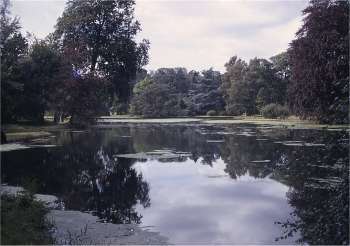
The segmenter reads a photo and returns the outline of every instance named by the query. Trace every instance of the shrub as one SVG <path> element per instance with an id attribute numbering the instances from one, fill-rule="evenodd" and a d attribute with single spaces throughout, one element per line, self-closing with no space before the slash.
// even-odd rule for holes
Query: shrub
<path id="1" fill-rule="evenodd" d="M 43 203 L 35 200 L 32 194 L 26 192 L 17 196 L 6 194 L 1 194 L 1 244 L 53 244 L 54 241 L 51 235 L 53 224 L 47 220 L 46 215 L 49 211 Z"/>
<path id="2" fill-rule="evenodd" d="M 226 116 L 227 115 L 225 111 L 219 111 L 218 115 L 221 116 Z"/>
<path id="3" fill-rule="evenodd" d="M 231 105 L 226 105 L 225 109 L 228 116 L 229 115 L 235 115 L 233 116 L 241 115 L 247 111 L 246 107 L 244 105 L 240 104 L 229 104 Z"/>
<path id="4" fill-rule="evenodd" d="M 207 111 L 206 115 L 209 116 L 216 116 L 217 114 L 218 113 L 214 110 L 211 110 Z"/>
<path id="5" fill-rule="evenodd" d="M 289 116 L 289 112 L 288 107 L 277 104 L 272 103 L 265 106 L 261 109 L 261 113 L 264 118 L 285 118 Z"/>

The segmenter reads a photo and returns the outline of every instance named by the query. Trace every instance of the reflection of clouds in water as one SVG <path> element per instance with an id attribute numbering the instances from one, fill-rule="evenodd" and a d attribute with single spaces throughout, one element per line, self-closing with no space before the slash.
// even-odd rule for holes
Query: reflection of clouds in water
<path id="1" fill-rule="evenodd" d="M 309 244 L 320 244 L 321 241 L 341 243 L 348 234 L 348 183 L 347 171 L 348 167 L 348 145 L 340 144 L 340 140 L 347 144 L 348 134 L 320 131 L 277 129 L 267 134 L 257 131 L 257 137 L 271 139 L 263 142 L 251 137 L 238 136 L 230 134 L 223 135 L 208 134 L 218 131 L 237 132 L 248 132 L 246 128 L 231 127 L 223 128 L 201 126 L 207 135 L 197 134 L 198 125 L 174 126 L 136 125 L 132 127 L 120 126 L 110 129 L 94 131 L 89 134 L 75 134 L 61 133 L 51 143 L 62 146 L 58 148 L 32 148 L 24 150 L 3 152 L 2 157 L 3 162 L 1 179 L 10 184 L 21 184 L 26 177 L 34 178 L 40 182 L 39 192 L 46 194 L 58 194 L 66 204 L 66 208 L 87 211 L 95 211 L 101 218 L 118 223 L 137 223 L 142 222 L 144 226 L 152 225 L 163 234 L 171 238 L 171 242 L 228 243 L 272 243 L 275 238 L 285 235 L 293 229 L 300 228 L 302 234 L 293 236 Z M 138 162 L 132 166 L 136 159 L 116 158 L 115 154 L 136 153 L 143 151 L 180 153 L 191 153 L 193 160 L 186 157 L 170 160 Z M 284 232 L 280 225 L 274 225 L 274 221 L 286 223 L 292 208 L 296 214 L 299 221 Z M 273 143 L 277 141 L 283 141 L 289 143 L 324 143 L 328 147 L 316 146 L 289 146 Z M 206 143 L 206 139 L 222 139 L 226 142 L 218 144 Z M 333 186 L 341 178 L 341 187 L 335 191 Z M 277 243 L 293 243 L 292 237 Z M 122 136 L 131 135 L 133 139 L 127 138 L 116 138 L 115 135 Z M 275 181 L 290 185 L 291 189 L 287 196 L 288 187 Z M 330 230 L 339 232 L 329 235 Z M 314 223 L 315 218 L 323 223 Z"/>
<path id="2" fill-rule="evenodd" d="M 219 158 L 212 166 L 202 165 L 191 160 L 180 163 L 161 163 L 157 161 L 152 161 L 147 163 L 137 162 L 133 167 L 143 174 L 144 179 L 151 185 L 150 196 L 152 203 L 151 207 L 145 209 L 137 206 L 137 211 L 143 215 L 143 224 L 147 226 L 155 226 L 156 230 L 169 237 L 171 243 L 271 243 L 271 239 L 280 236 L 281 228 L 273 223 L 287 217 L 292 211 L 284 197 L 289 187 L 270 179 L 256 179 L 247 175 L 242 176 L 236 180 L 227 177 L 211 178 L 206 176 L 224 175 L 225 163 Z M 279 243 L 294 243 L 293 238 Z"/>
<path id="3" fill-rule="evenodd" d="M 228 174 L 224 171 L 226 167 L 226 165 L 222 159 L 220 158 L 212 162 L 212 166 L 206 165 L 201 165 L 203 158 L 199 158 L 196 163 L 197 163 L 197 172 L 201 175 L 209 177 L 223 176 L 227 176 Z"/>

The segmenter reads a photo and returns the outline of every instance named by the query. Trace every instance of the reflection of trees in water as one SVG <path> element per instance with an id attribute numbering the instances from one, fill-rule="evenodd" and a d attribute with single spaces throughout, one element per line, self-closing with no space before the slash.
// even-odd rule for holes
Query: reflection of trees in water
<path id="1" fill-rule="evenodd" d="M 280 240 L 292 236 L 298 231 L 300 235 L 299 243 L 318 244 L 349 244 L 349 171 L 348 134 L 329 134 L 312 132 L 314 136 L 304 136 L 304 140 L 311 142 L 315 141 L 327 144 L 325 147 L 317 147 L 285 146 L 255 141 L 256 139 L 231 137 L 222 148 L 221 156 L 227 165 L 226 170 L 233 179 L 246 174 L 258 178 L 263 178 L 269 175 L 274 179 L 287 185 L 291 188 L 287 194 L 288 202 L 294 209 L 291 219 L 281 223 L 284 232 Z M 271 162 L 261 163 L 252 163 L 251 160 L 271 160 Z"/>
<path id="2" fill-rule="evenodd" d="M 141 216 L 135 210 L 135 205 L 139 203 L 145 207 L 150 206 L 149 190 L 149 186 L 143 179 L 142 174 L 138 174 L 135 169 L 131 168 L 132 162 L 130 159 L 119 159 L 115 160 L 108 155 L 103 150 L 99 150 L 96 155 L 94 161 L 94 166 L 88 167 L 87 169 L 81 170 L 74 180 L 70 192 L 64 197 L 67 207 L 73 209 L 77 209 L 91 211 L 100 218 L 106 221 L 110 221 L 116 223 L 141 223 Z"/>
<path id="3" fill-rule="evenodd" d="M 173 127 L 160 127 L 136 128 L 130 131 L 133 136 L 132 145 L 135 152 L 166 148 L 193 153 L 191 159 L 196 160 L 202 158 L 202 164 L 210 165 L 219 158 L 223 159 L 226 164 L 226 172 L 233 178 L 248 174 L 256 178 L 264 178 L 268 176 L 290 187 L 287 197 L 290 204 L 294 209 L 292 220 L 282 223 L 284 230 L 283 237 L 293 236 L 293 232 L 299 231 L 301 237 L 299 241 L 312 244 L 326 244 L 349 243 L 348 222 L 349 213 L 348 194 L 349 183 L 348 174 L 348 148 L 347 141 L 338 142 L 342 139 L 347 138 L 347 134 L 329 133 L 325 131 L 282 131 L 284 139 L 326 143 L 326 147 L 317 147 L 285 146 L 267 141 L 256 141 L 256 137 L 249 137 L 233 135 L 219 135 L 214 133 L 219 130 L 214 127 L 206 127 L 200 131 L 196 128 L 183 126 Z M 223 139 L 224 143 L 208 143 L 207 139 Z M 270 160 L 270 162 L 251 162 L 257 160 Z M 278 136 L 274 136 L 275 140 L 278 140 Z"/>
<path id="4" fill-rule="evenodd" d="M 149 186 L 143 179 L 142 174 L 138 174 L 132 167 L 132 160 L 126 159 L 119 159 L 115 160 L 112 155 L 121 147 L 118 142 L 110 142 L 106 145 L 102 145 L 105 138 L 99 134 L 92 133 L 88 138 L 81 136 L 65 136 L 65 144 L 62 148 L 52 149 L 33 149 L 29 151 L 24 151 L 22 156 L 17 156 L 13 153 L 9 152 L 10 156 L 4 156 L 4 163 L 2 176 L 8 183 L 21 185 L 23 177 L 30 177 L 38 181 L 39 187 L 38 192 L 54 194 L 61 198 L 65 204 L 67 209 L 74 209 L 84 211 L 90 211 L 97 215 L 100 219 L 117 223 L 140 223 L 142 216 L 136 212 L 135 207 L 138 203 L 145 207 L 150 206 L 149 190 Z M 25 158 L 29 162 L 23 163 L 23 156 L 24 154 Z"/>
<path id="5" fill-rule="evenodd" d="M 202 164 L 213 165 L 211 163 L 219 158 L 219 146 L 216 144 L 211 144 L 206 142 L 207 136 L 200 134 L 197 127 L 186 126 L 182 125 L 181 126 L 161 125 L 154 125 L 142 128 L 136 127 L 132 127 L 131 130 L 134 152 L 143 152 L 152 151 L 156 149 L 172 149 L 178 151 L 190 152 L 192 155 L 191 159 L 195 161 L 202 157 Z M 185 161 L 186 157 L 182 160 Z"/>
<path id="6" fill-rule="evenodd" d="M 287 162 L 283 165 L 279 166 L 275 173 L 276 178 L 282 177 L 288 184 L 291 187 L 287 195 L 289 203 L 294 209 L 292 221 L 279 222 L 284 229 L 284 233 L 281 239 L 291 236 L 297 231 L 301 232 L 299 242 L 311 244 L 349 244 L 349 161 L 347 140 L 343 141 L 340 139 L 347 139 L 349 134 L 345 134 L 339 136 L 322 139 L 327 143 L 325 148 L 295 148 L 289 153 Z"/>
<path id="7" fill-rule="evenodd" d="M 58 139 L 65 145 L 56 149 L 33 149 L 29 151 L 9 152 L 2 155 L 2 180 L 11 184 L 21 184 L 21 177 L 32 177 L 40 181 L 39 192 L 56 194 L 66 202 L 68 208 L 92 211 L 102 219 L 119 223 L 140 222 L 142 217 L 134 209 L 137 203 L 145 207 L 150 206 L 149 187 L 141 175 L 132 168 L 133 160 L 121 158 L 114 160 L 113 153 L 130 153 L 160 149 L 172 149 L 178 151 L 190 152 L 194 161 L 202 159 L 202 164 L 210 165 L 221 157 L 226 164 L 226 172 L 233 178 L 248 174 L 256 178 L 264 178 L 268 176 L 273 179 L 289 186 L 288 201 L 294 209 L 292 220 L 281 222 L 285 231 L 282 237 L 293 235 L 293 231 L 300 231 L 300 242 L 315 244 L 349 243 L 348 222 L 349 172 L 347 140 L 339 143 L 340 139 L 348 138 L 348 134 L 331 133 L 324 131 L 273 131 L 273 139 L 277 140 L 283 133 L 283 140 L 304 140 L 308 142 L 317 142 L 326 143 L 326 147 L 315 147 L 285 146 L 267 141 L 256 141 L 256 137 L 249 137 L 233 135 L 220 135 L 215 133 L 223 128 L 184 126 L 148 126 L 141 128 L 137 127 L 121 128 L 78 135 L 65 134 Z M 223 139 L 224 143 L 207 143 L 208 139 Z M 179 162 L 186 161 L 186 157 L 174 160 Z M 256 160 L 270 160 L 270 162 L 251 162 Z M 131 135 L 133 138 L 124 138 L 123 135 Z"/>
<path id="8" fill-rule="evenodd" d="M 207 129 L 207 135 L 199 134 L 195 129 L 183 126 L 172 129 L 161 127 L 156 127 L 148 131 L 135 131 L 134 147 L 140 143 L 144 146 L 150 147 L 146 151 L 162 147 L 191 152 L 193 161 L 203 157 L 203 164 L 211 164 L 219 158 L 223 159 L 226 164 L 226 172 L 233 178 L 248 174 L 256 178 L 264 178 L 268 176 L 273 179 L 289 186 L 290 190 L 287 195 L 288 202 L 294 209 L 291 219 L 281 223 L 284 232 L 280 239 L 292 236 L 298 231 L 300 235 L 299 242 L 313 244 L 340 244 L 349 242 L 348 221 L 349 216 L 348 191 L 349 187 L 348 150 L 347 141 L 339 142 L 340 139 L 347 138 L 347 134 L 330 133 L 326 131 L 293 130 L 273 131 L 272 139 L 278 141 L 281 135 L 283 140 L 302 140 L 306 142 L 326 143 L 326 147 L 285 146 L 281 144 L 275 144 L 269 141 L 256 141 L 256 137 L 249 137 L 233 135 L 215 135 L 216 128 Z M 207 139 L 225 139 L 224 143 L 215 144 L 206 142 Z M 270 162 L 251 162 L 256 160 L 270 160 Z"/>
<path id="9" fill-rule="evenodd" d="M 255 138 L 239 136 L 234 136 L 227 139 L 225 145 L 223 145 L 220 152 L 221 158 L 225 161 L 226 165 L 225 171 L 234 179 L 240 176 L 247 174 L 256 178 L 263 178 L 272 173 L 273 171 L 275 161 L 280 155 L 279 151 L 274 144 L 266 142 L 260 141 L 256 141 Z M 261 160 L 269 160 L 272 162 L 251 162 L 253 161 L 257 161 Z"/>

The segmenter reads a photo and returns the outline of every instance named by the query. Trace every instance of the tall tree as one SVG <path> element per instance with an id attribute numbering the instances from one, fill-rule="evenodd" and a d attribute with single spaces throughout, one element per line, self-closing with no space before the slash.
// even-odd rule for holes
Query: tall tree
<path id="1" fill-rule="evenodd" d="M 136 43 L 135 38 L 136 34 L 140 31 L 140 23 L 134 19 L 134 0 L 110 0 L 106 1 L 102 0 L 87 1 L 83 0 L 69 0 L 62 16 L 58 19 L 56 27 L 55 36 L 58 40 L 64 54 L 69 57 L 72 63 L 80 73 L 93 73 L 105 76 L 113 82 L 116 96 L 122 101 L 127 101 L 130 95 L 130 87 L 129 83 L 134 79 L 138 70 L 148 62 L 148 54 L 149 42 L 145 40 L 139 44 Z"/>
<path id="2" fill-rule="evenodd" d="M 148 74 L 146 78 L 135 85 L 133 92 L 134 92 L 131 105 L 131 113 L 147 116 L 163 116 L 161 117 L 172 116 L 201 115 L 205 114 L 210 110 L 222 111 L 224 105 L 220 88 L 221 82 L 221 76 L 220 72 L 211 69 L 200 72 L 192 71 L 188 73 L 186 69 L 181 67 L 177 68 L 161 68 Z"/>
<path id="3" fill-rule="evenodd" d="M 48 43 L 42 40 L 35 40 L 33 44 L 31 45 L 27 56 L 20 64 L 20 77 L 23 84 L 23 92 L 21 98 L 19 99 L 20 103 L 19 112 L 21 116 L 27 119 L 38 122 L 43 122 L 44 118 L 44 114 L 46 110 L 50 109 L 50 106 L 59 102 L 50 100 L 55 92 L 56 94 L 56 89 L 61 82 L 57 80 L 58 77 L 63 78 L 58 74 L 62 72 L 62 58 L 59 53 L 54 50 Z"/>
<path id="4" fill-rule="evenodd" d="M 177 116 L 181 116 L 186 115 L 182 107 L 183 106 L 182 101 L 179 94 L 174 92 L 173 88 L 167 83 L 156 81 L 152 78 L 148 77 L 136 84 L 134 88 L 134 93 L 131 105 L 131 113 L 148 117 L 160 117 Z"/>
<path id="5" fill-rule="evenodd" d="M 229 59 L 229 62 L 225 64 L 226 71 L 223 76 L 223 82 L 221 88 L 223 93 L 223 97 L 226 104 L 225 109 L 228 114 L 238 115 L 246 112 L 245 101 L 250 99 L 246 90 L 247 89 L 244 85 L 244 77 L 247 71 L 248 64 L 244 60 L 238 59 L 236 55 Z"/>
<path id="6" fill-rule="evenodd" d="M 285 100 L 285 84 L 281 76 L 282 71 L 279 71 L 274 68 L 274 64 L 265 59 L 254 58 L 250 60 L 249 64 L 248 64 L 234 55 L 226 65 L 226 71 L 223 77 L 222 89 L 226 106 L 226 111 L 228 114 L 239 115 L 243 113 L 251 114 L 255 114 L 259 112 L 263 106 L 271 103 L 284 104 Z"/>
<path id="7" fill-rule="evenodd" d="M 279 65 L 283 65 L 285 64 L 272 63 L 264 59 L 258 59 L 256 58 L 250 61 L 249 67 L 245 80 L 250 83 L 251 90 L 251 96 L 256 98 L 255 101 L 255 111 L 260 111 L 265 106 L 272 103 L 277 104 L 285 104 L 286 86 L 287 82 L 285 77 L 287 72 L 286 70 L 285 72 L 283 67 L 278 67 Z"/>
<path id="8" fill-rule="evenodd" d="M 160 68 L 156 70 L 152 76 L 153 77 L 155 81 L 160 82 L 158 83 L 168 84 L 171 89 L 175 92 L 184 94 L 188 92 L 189 86 L 189 80 L 188 73 L 186 69 L 187 68 L 180 67 L 176 67 L 178 68 Z"/>
<path id="9" fill-rule="evenodd" d="M 312 118 L 326 123 L 337 122 L 348 122 L 349 108 L 349 1 L 335 0 L 324 0 L 320 1 L 312 0 L 307 8 L 303 12 L 304 16 L 304 21 L 303 25 L 297 33 L 296 39 L 292 42 L 289 51 L 291 65 L 292 79 L 289 89 L 289 103 L 290 107 L 295 113 L 303 118 Z"/>
<path id="10" fill-rule="evenodd" d="M 18 99 L 22 93 L 23 85 L 19 77 L 19 64 L 21 60 L 25 55 L 27 51 L 27 42 L 20 32 L 19 18 L 11 18 L 9 9 L 10 5 L 9 0 L 3 0 L 0 9 L 0 26 L 1 24 L 0 33 L 1 57 L 1 121 L 6 122 L 16 120 L 18 117 Z"/>
<path id="11" fill-rule="evenodd" d="M 224 103 L 221 92 L 220 88 L 221 84 L 221 75 L 219 71 L 215 71 L 211 68 L 207 70 L 204 70 L 200 73 L 193 71 L 190 72 L 188 76 L 190 77 L 190 88 L 187 97 L 187 105 L 188 103 L 190 108 L 189 110 L 191 114 L 200 115 L 204 115 L 210 110 L 214 110 L 217 112 L 224 110 Z"/>
<path id="12" fill-rule="evenodd" d="M 276 75 L 286 83 L 290 80 L 291 74 L 290 57 L 288 52 L 282 52 L 270 58 L 270 59 L 272 62 L 273 69 L 276 71 Z"/>

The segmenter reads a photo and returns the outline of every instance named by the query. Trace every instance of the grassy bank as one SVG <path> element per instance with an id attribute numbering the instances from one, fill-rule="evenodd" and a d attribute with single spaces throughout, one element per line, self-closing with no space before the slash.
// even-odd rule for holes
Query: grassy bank
<path id="1" fill-rule="evenodd" d="M 292 116 L 285 119 L 270 119 L 259 116 L 206 116 L 184 117 L 160 118 L 145 118 L 137 116 L 123 115 L 115 115 L 96 118 L 98 124 L 129 123 L 151 123 L 155 124 L 182 123 L 211 124 L 251 124 L 259 126 L 264 125 L 270 125 L 274 127 L 297 129 L 325 129 L 329 130 L 344 129 L 349 129 L 349 125 L 334 125 L 320 124 L 316 122 L 307 120 L 300 120 L 299 118 Z M 29 140 L 39 138 L 46 138 L 52 135 L 55 131 L 68 130 L 72 127 L 68 122 L 61 124 L 56 124 L 52 122 L 46 122 L 42 125 L 16 124 L 8 124 L 2 125 L 2 129 L 6 134 L 7 142 L 15 142 Z"/>
<path id="2" fill-rule="evenodd" d="M 49 122 L 44 122 L 46 123 L 38 125 L 27 123 L 26 124 L 20 123 L 8 124 L 4 124 L 1 126 L 2 130 L 6 132 L 7 133 L 15 133 L 19 132 L 23 133 L 28 132 L 38 132 L 42 131 L 46 132 L 55 131 L 62 129 L 64 129 L 68 127 L 68 123 L 58 124 L 53 123 Z"/>
<path id="3" fill-rule="evenodd" d="M 306 120 L 301 120 L 294 116 L 289 117 L 285 119 L 274 119 L 264 118 L 260 116 L 206 116 L 184 117 L 162 118 L 145 118 L 133 116 L 125 115 L 116 116 L 112 116 L 102 117 L 97 118 L 97 123 L 104 123 L 108 124 L 119 123 L 182 123 L 191 123 L 214 124 L 241 124 L 266 125 L 270 125 L 274 127 L 290 128 L 303 129 L 326 129 L 330 130 L 335 129 L 348 129 L 350 125 L 334 125 L 320 124 L 314 121 Z"/>
<path id="4" fill-rule="evenodd" d="M 12 142 L 28 140 L 37 138 L 48 137 L 52 135 L 51 133 L 43 131 L 38 131 L 36 132 L 16 132 L 8 133 L 6 134 L 6 138 L 8 142 Z"/>
<path id="5" fill-rule="evenodd" d="M 46 215 L 49 211 L 42 202 L 34 200 L 33 196 L 27 192 L 18 195 L 2 194 L 1 197 L 1 245 L 16 244 L 54 244 L 50 231 L 54 226 L 46 219 Z"/>
<path id="6" fill-rule="evenodd" d="M 27 123 L 7 124 L 3 124 L 0 129 L 6 134 L 6 138 L 7 142 L 14 142 L 23 141 L 40 138 L 46 138 L 53 135 L 52 133 L 56 131 L 58 131 L 69 128 L 69 127 L 67 123 L 60 124 L 56 124 L 52 122 L 47 122 L 47 120 L 44 124 L 38 125 L 31 124 Z"/>

